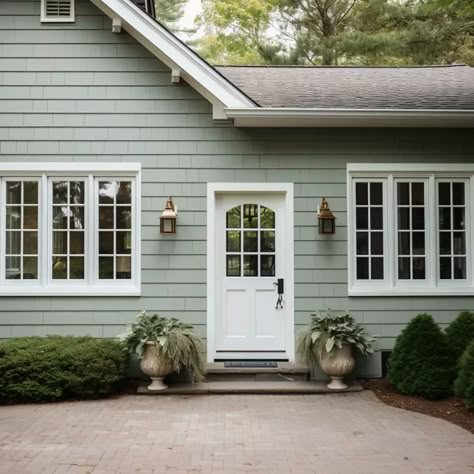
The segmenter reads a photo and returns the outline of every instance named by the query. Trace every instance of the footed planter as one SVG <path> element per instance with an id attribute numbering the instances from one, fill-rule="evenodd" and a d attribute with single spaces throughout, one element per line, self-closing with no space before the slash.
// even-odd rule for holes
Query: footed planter
<path id="1" fill-rule="evenodd" d="M 347 389 L 347 385 L 343 381 L 344 376 L 348 375 L 354 368 L 355 364 L 355 360 L 352 356 L 352 345 L 348 344 L 343 344 L 341 348 L 337 348 L 335 353 L 331 356 L 325 351 L 321 351 L 319 358 L 319 364 L 322 370 L 331 378 L 331 382 L 326 386 L 329 388 L 335 390 Z"/>
<path id="2" fill-rule="evenodd" d="M 163 379 L 172 372 L 172 367 L 168 364 L 164 362 L 154 342 L 147 342 L 145 346 L 143 358 L 140 362 L 140 367 L 144 374 L 149 376 L 152 380 L 152 382 L 148 387 L 149 390 L 163 390 L 169 387 L 163 383 Z"/>

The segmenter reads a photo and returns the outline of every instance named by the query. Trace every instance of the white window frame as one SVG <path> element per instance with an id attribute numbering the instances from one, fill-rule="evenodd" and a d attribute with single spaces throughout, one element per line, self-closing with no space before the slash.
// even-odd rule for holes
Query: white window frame
<path id="1" fill-rule="evenodd" d="M 140 163 L 0 163 L 0 182 L 2 191 L 0 203 L 0 296 L 74 296 L 78 295 L 91 296 L 139 296 L 141 292 L 141 169 Z M 95 184 L 98 179 L 132 180 L 132 280 L 98 280 L 98 209 L 95 188 Z M 52 234 L 51 230 L 52 220 L 51 183 L 54 178 L 69 180 L 84 178 L 86 182 L 85 197 L 86 230 L 85 235 L 85 280 L 53 280 L 51 274 Z M 15 179 L 22 180 L 39 179 L 38 268 L 38 280 L 8 280 L 4 279 L 5 239 L 5 212 L 4 181 Z"/>
<path id="2" fill-rule="evenodd" d="M 384 260 L 384 266 L 383 279 L 365 280 L 359 280 L 359 284 L 361 287 L 374 288 L 385 288 L 389 283 L 389 274 L 387 271 L 387 264 L 386 260 L 387 250 L 390 243 L 387 237 L 388 218 L 386 213 L 382 211 L 383 225 L 383 242 L 384 252 L 383 256 Z M 388 200 L 389 196 L 388 188 L 389 184 L 385 177 L 373 177 L 375 178 L 361 179 L 355 179 L 352 181 L 351 192 L 354 197 L 355 195 L 356 183 L 362 182 L 373 183 L 382 183 L 382 209 L 384 210 Z M 353 248 L 354 262 L 357 257 L 356 250 L 356 238 L 357 231 L 355 223 L 355 212 L 354 213 L 354 224 L 351 231 L 347 234 L 350 235 L 349 241 L 353 243 Z M 356 265 L 354 265 L 352 278 L 356 282 Z M 369 249 L 370 247 L 371 231 L 367 229 L 369 241 Z M 368 213 L 370 216 L 370 202 L 367 207 L 368 209 Z M 368 257 L 372 257 L 371 251 L 366 256 Z M 355 198 L 354 198 L 353 205 L 355 210 Z M 371 263 L 371 258 L 369 258 L 369 266 Z M 379 255 L 375 255 L 377 258 Z"/>
<path id="3" fill-rule="evenodd" d="M 348 296 L 421 296 L 426 295 L 439 296 L 474 295 L 474 243 L 472 238 L 474 230 L 474 206 L 471 202 L 474 191 L 474 164 L 416 164 L 392 163 L 388 164 L 360 163 L 348 163 L 347 168 L 348 240 Z M 387 193 L 384 208 L 384 265 L 385 277 L 382 284 L 376 280 L 356 280 L 355 232 L 355 181 L 369 182 L 373 180 L 386 180 Z M 398 267 L 396 204 L 396 182 L 417 181 L 425 181 L 425 204 L 426 280 L 399 280 L 397 271 Z M 466 249 L 467 259 L 465 280 L 439 280 L 439 248 L 437 183 L 444 180 L 449 181 L 466 181 Z"/>
<path id="4" fill-rule="evenodd" d="M 70 16 L 48 16 L 46 6 L 47 0 L 41 0 L 41 8 L 40 21 L 43 23 L 75 23 L 75 0 L 69 0 L 71 5 Z"/>
<path id="5" fill-rule="evenodd" d="M 9 176 L 2 176 L 0 179 L 0 230 L 1 228 L 0 237 L 0 283 L 6 287 L 27 286 L 40 287 L 40 281 L 39 270 L 42 263 L 41 256 L 41 250 L 43 243 L 43 223 L 42 214 L 43 210 L 42 201 L 42 189 L 43 183 L 40 177 L 36 176 L 22 176 L 13 174 Z M 34 181 L 38 183 L 38 210 L 37 247 L 37 257 L 38 279 L 32 280 L 20 279 L 22 280 L 7 280 L 5 274 L 6 270 L 5 266 L 6 250 L 6 181 Z M 23 207 L 23 196 L 21 208 Z M 22 252 L 21 258 L 25 255 Z M 21 231 L 23 235 L 23 227 Z"/>

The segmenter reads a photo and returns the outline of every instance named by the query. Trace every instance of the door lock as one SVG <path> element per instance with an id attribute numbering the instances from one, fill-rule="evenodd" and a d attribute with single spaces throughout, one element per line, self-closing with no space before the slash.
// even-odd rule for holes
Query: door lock
<path id="1" fill-rule="evenodd" d="M 276 309 L 283 308 L 283 304 L 284 284 L 284 279 L 281 278 L 277 280 L 278 281 L 273 283 L 273 285 L 277 287 L 278 295 L 278 297 L 277 302 L 275 307 Z"/>

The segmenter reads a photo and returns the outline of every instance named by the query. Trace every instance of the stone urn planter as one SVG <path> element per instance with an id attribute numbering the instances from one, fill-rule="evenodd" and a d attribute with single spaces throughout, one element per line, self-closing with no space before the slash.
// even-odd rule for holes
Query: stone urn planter
<path id="1" fill-rule="evenodd" d="M 330 389 L 337 390 L 342 390 L 347 388 L 347 386 L 343 381 L 344 376 L 345 376 L 352 372 L 355 366 L 355 360 L 352 356 L 352 344 L 343 344 L 341 348 L 337 348 L 333 354 L 329 354 L 325 351 L 321 351 L 319 355 L 319 364 L 322 370 L 331 378 L 331 382 L 326 386 Z"/>
<path id="2" fill-rule="evenodd" d="M 355 368 L 355 360 L 352 356 L 353 348 L 366 356 L 374 353 L 373 345 L 375 338 L 367 333 L 366 329 L 352 317 L 348 311 L 336 311 L 328 310 L 312 313 L 309 326 L 300 333 L 297 340 L 297 346 L 298 358 L 310 368 L 320 367 L 332 380 L 326 387 L 335 390 L 342 390 L 348 387 L 343 381 L 344 376 L 350 373 Z"/>
<path id="3" fill-rule="evenodd" d="M 172 372 L 172 367 L 163 360 L 155 343 L 151 342 L 147 342 L 145 345 L 143 357 L 140 362 L 140 367 L 143 372 L 151 378 L 152 382 L 147 389 L 156 391 L 168 388 L 168 386 L 163 383 L 163 379 Z"/>

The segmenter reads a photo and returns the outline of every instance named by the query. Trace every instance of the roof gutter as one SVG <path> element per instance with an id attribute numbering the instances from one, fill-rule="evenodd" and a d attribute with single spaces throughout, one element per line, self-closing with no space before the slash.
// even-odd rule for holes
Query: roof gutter
<path id="1" fill-rule="evenodd" d="M 474 128 L 474 110 L 398 109 L 368 109 L 312 108 L 228 108 L 223 111 L 228 119 L 233 119 L 236 127 L 370 127 L 401 127 L 464 128 Z"/>

